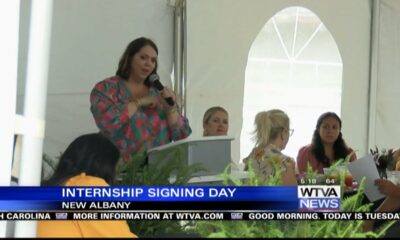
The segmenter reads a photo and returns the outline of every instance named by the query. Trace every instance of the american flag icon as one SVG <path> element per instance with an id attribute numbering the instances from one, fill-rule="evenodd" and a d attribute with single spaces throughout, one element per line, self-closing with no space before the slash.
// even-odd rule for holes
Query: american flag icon
<path id="1" fill-rule="evenodd" d="M 239 212 L 235 212 L 231 213 L 231 219 L 234 220 L 242 220 L 243 218 L 243 213 Z"/>
<path id="2" fill-rule="evenodd" d="M 68 213 L 55 213 L 55 218 L 58 220 L 64 220 L 68 219 Z"/>

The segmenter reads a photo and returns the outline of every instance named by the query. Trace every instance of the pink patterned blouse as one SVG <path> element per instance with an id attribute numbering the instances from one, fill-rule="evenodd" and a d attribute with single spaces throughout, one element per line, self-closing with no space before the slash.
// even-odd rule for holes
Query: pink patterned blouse
<path id="1" fill-rule="evenodd" d="M 180 116 L 178 123 L 175 127 L 168 126 L 167 117 L 165 110 L 161 105 L 154 108 L 140 107 L 130 118 L 127 105 L 133 96 L 125 84 L 123 79 L 117 76 L 113 76 L 102 81 L 96 84 L 92 91 L 90 96 L 91 110 L 95 121 L 102 134 L 108 137 L 119 149 L 125 161 L 135 154 L 143 154 L 148 149 L 168 143 L 174 140 L 182 139 L 187 137 L 192 133 L 187 118 Z M 149 95 L 154 96 L 158 94 L 155 88 L 151 87 Z"/>

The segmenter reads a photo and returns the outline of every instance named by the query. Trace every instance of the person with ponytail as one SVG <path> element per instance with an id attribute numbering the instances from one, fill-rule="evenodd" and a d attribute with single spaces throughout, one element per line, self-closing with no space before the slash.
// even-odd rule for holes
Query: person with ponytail
<path id="1" fill-rule="evenodd" d="M 299 151 L 297 159 L 298 169 L 300 174 L 307 170 L 307 165 L 310 164 L 313 170 L 318 172 L 319 174 L 323 174 L 323 168 L 329 167 L 340 159 L 345 159 L 348 155 L 352 153 L 350 161 L 353 161 L 357 159 L 353 150 L 347 146 L 342 136 L 341 130 L 342 126 L 342 121 L 336 113 L 332 112 L 326 112 L 319 117 L 313 134 L 312 143 L 309 145 L 302 147 Z"/>
<path id="2" fill-rule="evenodd" d="M 265 182 L 268 178 L 277 174 L 277 171 L 281 171 L 281 176 L 282 178 L 281 185 L 286 186 L 297 185 L 294 159 L 285 155 L 281 152 L 287 145 L 289 138 L 293 131 L 290 127 L 290 123 L 289 118 L 286 113 L 278 109 L 274 109 L 267 111 L 259 112 L 255 118 L 255 122 L 254 139 L 256 143 L 251 153 L 243 161 L 246 165 L 245 170 L 252 169 L 262 182 Z"/>

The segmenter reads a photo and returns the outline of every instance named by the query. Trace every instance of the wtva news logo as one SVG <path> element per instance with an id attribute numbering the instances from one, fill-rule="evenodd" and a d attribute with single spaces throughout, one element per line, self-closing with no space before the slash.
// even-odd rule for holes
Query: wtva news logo
<path id="1" fill-rule="evenodd" d="M 340 186 L 322 185 L 308 185 L 306 186 L 298 186 L 299 210 L 305 210 L 320 211 L 325 210 L 329 211 L 336 210 L 340 210 Z"/>

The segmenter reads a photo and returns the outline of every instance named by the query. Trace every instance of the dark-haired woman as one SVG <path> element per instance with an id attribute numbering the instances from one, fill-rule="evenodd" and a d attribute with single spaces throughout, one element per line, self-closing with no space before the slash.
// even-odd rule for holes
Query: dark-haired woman
<path id="1" fill-rule="evenodd" d="M 353 150 L 347 146 L 342 136 L 341 130 L 342 124 L 341 120 L 338 115 L 332 112 L 326 112 L 320 116 L 317 122 L 316 129 L 314 130 L 312 142 L 310 145 L 305 146 L 300 149 L 297 158 L 297 162 L 299 173 L 304 173 L 307 169 L 307 164 L 309 163 L 314 171 L 323 174 L 323 168 L 329 167 L 337 161 L 337 160 L 346 158 L 352 152 L 351 161 L 355 160 L 356 156 Z"/>
<path id="2" fill-rule="evenodd" d="M 188 137 L 192 133 L 187 119 L 180 114 L 176 105 L 170 106 L 166 103 L 165 98 L 172 97 L 175 101 L 175 96 L 172 90 L 166 87 L 161 91 L 158 91 L 154 88 L 149 80 L 150 75 L 157 72 L 157 67 L 158 49 L 154 42 L 147 38 L 142 37 L 132 41 L 127 47 L 120 60 L 116 76 L 110 77 L 96 84 L 92 91 L 90 96 L 91 110 L 96 123 L 102 134 L 110 138 L 122 153 L 124 160 L 129 160 L 129 158 L 135 154 L 143 155 L 150 148 Z"/>
<path id="3" fill-rule="evenodd" d="M 62 155 L 53 175 L 47 180 L 43 182 L 42 186 L 108 186 L 112 184 L 114 177 L 116 165 L 120 156 L 119 149 L 107 138 L 100 134 L 87 134 L 79 137 L 70 144 Z M 54 238 L 63 237 L 67 238 L 72 237 L 94 237 L 98 238 L 103 237 L 137 237 L 130 230 L 126 221 L 98 221 L 94 220 L 80 221 L 71 220 L 65 221 L 58 221 L 39 221 L 37 236 Z"/>

